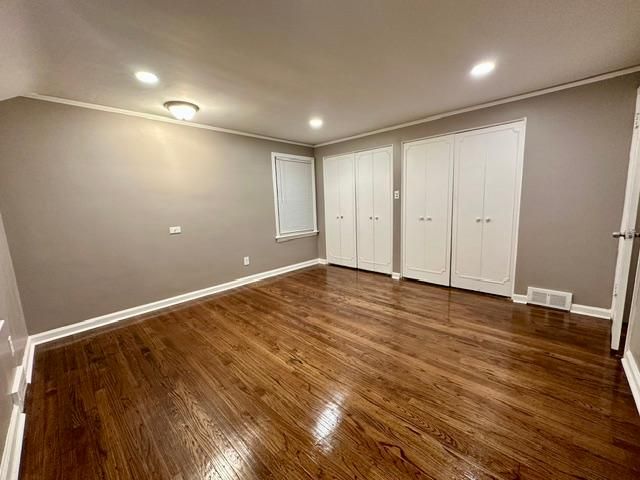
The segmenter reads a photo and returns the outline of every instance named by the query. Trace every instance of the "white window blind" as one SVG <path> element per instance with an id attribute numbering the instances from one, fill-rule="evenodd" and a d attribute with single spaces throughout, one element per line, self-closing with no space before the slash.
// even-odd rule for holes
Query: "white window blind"
<path id="1" fill-rule="evenodd" d="M 276 215 L 276 238 L 294 237 L 317 232 L 316 215 L 315 180 L 314 163 L 313 157 L 306 157 L 274 153 L 272 157 L 273 161 L 273 174 Z"/>

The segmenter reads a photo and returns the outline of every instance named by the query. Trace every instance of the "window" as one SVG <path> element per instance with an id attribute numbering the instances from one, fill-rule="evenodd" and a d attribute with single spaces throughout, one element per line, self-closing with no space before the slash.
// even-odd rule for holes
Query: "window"
<path id="1" fill-rule="evenodd" d="M 272 153 L 272 166 L 274 190 L 276 228 L 276 239 L 282 241 L 289 239 L 317 234 L 316 207 L 315 180 L 314 158 L 286 154 Z"/>

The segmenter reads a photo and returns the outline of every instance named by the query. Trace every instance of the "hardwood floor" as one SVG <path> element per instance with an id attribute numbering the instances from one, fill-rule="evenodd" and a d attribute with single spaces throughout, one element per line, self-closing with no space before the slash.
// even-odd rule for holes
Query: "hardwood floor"
<path id="1" fill-rule="evenodd" d="M 38 348 L 27 408 L 27 422 L 21 479 L 44 479 L 380 479 L 640 479 L 640 420 L 619 361 L 609 356 L 609 321 L 515 304 L 508 300 L 340 268 L 317 266 Z"/>

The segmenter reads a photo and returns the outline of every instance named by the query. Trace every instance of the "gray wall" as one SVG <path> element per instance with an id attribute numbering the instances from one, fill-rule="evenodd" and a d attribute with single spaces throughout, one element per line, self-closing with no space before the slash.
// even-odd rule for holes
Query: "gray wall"
<path id="1" fill-rule="evenodd" d="M 319 229 L 324 232 L 324 216 L 322 196 L 322 157 L 392 144 L 394 148 L 394 189 L 401 190 L 401 142 L 527 117 L 527 123 L 515 293 L 526 293 L 527 286 L 536 286 L 573 292 L 576 303 L 610 309 L 617 245 L 610 233 L 619 228 L 623 202 L 637 88 L 640 84 L 640 74 L 627 76 L 463 114 L 315 149 L 319 199 Z M 401 203 L 396 199 L 394 206 L 394 271 L 400 272 Z M 319 242 L 319 256 L 325 258 L 325 241 L 322 233 Z"/>
<path id="2" fill-rule="evenodd" d="M 30 335 L 108 313 L 222 283 L 246 275 L 317 258 L 317 238 L 311 237 L 276 244 L 270 152 L 275 151 L 312 156 L 309 148 L 23 98 L 0 102 L 0 201 Z M 168 236 L 168 226 L 182 225 L 183 235 Z M 252 264 L 244 268 L 241 257 L 249 254 Z"/>
<path id="3" fill-rule="evenodd" d="M 16 282 L 1 215 L 0 216 L 0 319 L 6 322 L 0 334 L 0 458 L 2 457 L 3 443 L 9 426 L 13 405 L 10 394 L 15 367 L 19 365 L 22 361 L 27 335 L 26 327 Z M 11 335 L 15 349 L 15 356 L 12 355 L 6 338 Z"/>

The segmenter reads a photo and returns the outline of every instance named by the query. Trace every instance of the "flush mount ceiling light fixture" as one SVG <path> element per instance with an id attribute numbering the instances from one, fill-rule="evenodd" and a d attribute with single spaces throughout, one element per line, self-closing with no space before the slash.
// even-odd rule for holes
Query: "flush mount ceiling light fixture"
<path id="1" fill-rule="evenodd" d="M 318 129 L 322 127 L 323 125 L 323 121 L 322 119 L 318 117 L 314 117 L 309 120 L 309 125 L 314 129 Z"/>
<path id="2" fill-rule="evenodd" d="M 485 61 L 475 65 L 471 70 L 470 73 L 473 77 L 481 77 L 487 75 L 495 69 L 495 62 L 491 61 Z"/>
<path id="3" fill-rule="evenodd" d="M 135 73 L 135 75 L 136 79 L 141 82 L 147 84 L 152 85 L 157 84 L 159 80 L 158 76 L 151 72 L 143 71 L 139 71 Z"/>
<path id="4" fill-rule="evenodd" d="M 179 120 L 189 121 L 192 120 L 195 115 L 199 110 L 199 107 L 195 104 L 183 101 L 169 101 L 164 104 L 165 108 L 171 113 L 173 117 Z"/>

